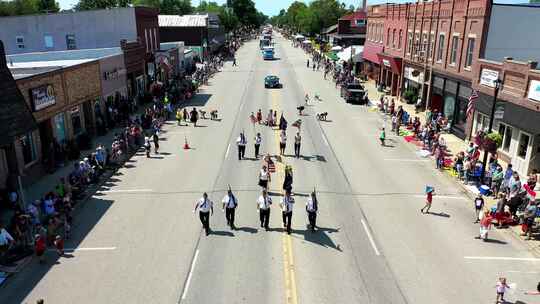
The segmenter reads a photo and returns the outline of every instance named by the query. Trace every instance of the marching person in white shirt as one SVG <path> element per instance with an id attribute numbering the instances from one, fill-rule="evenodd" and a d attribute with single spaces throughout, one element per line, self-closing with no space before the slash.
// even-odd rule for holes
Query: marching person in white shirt
<path id="1" fill-rule="evenodd" d="M 199 212 L 199 217 L 202 224 L 205 230 L 207 236 L 208 236 L 210 232 L 209 221 L 209 216 L 214 214 L 213 213 L 213 203 L 212 201 L 208 199 L 208 197 L 207 192 L 203 193 L 203 197 L 196 202 L 195 207 L 193 211 L 194 214 L 198 208 Z"/>
<path id="2" fill-rule="evenodd" d="M 291 195 L 291 191 L 286 189 L 285 196 L 281 198 L 280 206 L 282 210 L 283 224 L 284 228 L 286 228 L 287 233 L 291 235 L 291 226 L 293 207 L 294 203 L 294 199 Z"/>
<path id="3" fill-rule="evenodd" d="M 257 159 L 258 159 L 260 146 L 262 141 L 262 138 L 260 133 L 257 133 L 255 138 L 254 139 L 255 157 Z"/>
<path id="4" fill-rule="evenodd" d="M 236 141 L 238 148 L 238 159 L 241 160 L 245 157 L 245 153 L 247 142 L 247 140 L 243 132 L 242 131 Z"/>
<path id="5" fill-rule="evenodd" d="M 310 228 L 312 232 L 315 232 L 316 224 L 316 220 L 318 209 L 318 200 L 316 196 L 316 192 L 314 191 L 313 191 L 308 199 L 306 203 L 306 209 L 308 217 L 309 225 Z"/>
<path id="6" fill-rule="evenodd" d="M 264 189 L 268 189 L 268 184 L 271 180 L 271 176 L 269 171 L 266 166 L 267 165 L 263 165 L 259 173 L 259 181 L 258 185 L 262 187 Z"/>
<path id="7" fill-rule="evenodd" d="M 222 201 L 223 205 L 222 207 L 224 212 L 225 212 L 227 223 L 230 227 L 230 228 L 234 230 L 235 228 L 234 222 L 235 216 L 235 210 L 238 205 L 238 202 L 231 189 L 229 187 L 229 189 Z"/>
<path id="8" fill-rule="evenodd" d="M 262 192 L 257 201 L 257 211 L 258 209 L 261 225 L 261 227 L 264 227 L 267 232 L 269 228 L 270 208 L 271 204 L 272 206 L 272 200 L 268 195 L 266 189 L 263 189 Z"/>

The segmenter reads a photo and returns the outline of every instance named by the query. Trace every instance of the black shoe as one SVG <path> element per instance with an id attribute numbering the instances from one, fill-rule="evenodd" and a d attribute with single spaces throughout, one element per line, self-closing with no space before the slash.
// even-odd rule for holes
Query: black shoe
<path id="1" fill-rule="evenodd" d="M 261 228 L 265 227 L 264 226 L 263 222 L 261 222 Z"/>
<path id="2" fill-rule="evenodd" d="M 206 235 L 207 237 L 210 233 L 209 230 L 206 230 Z"/>

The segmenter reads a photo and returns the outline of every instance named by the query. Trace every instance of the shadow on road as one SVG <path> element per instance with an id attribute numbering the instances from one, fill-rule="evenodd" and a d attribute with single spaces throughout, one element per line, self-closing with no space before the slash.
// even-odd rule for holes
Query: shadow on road
<path id="1" fill-rule="evenodd" d="M 240 227 L 235 229 L 238 231 L 240 231 L 248 233 L 254 234 L 258 232 L 258 229 L 250 227 Z"/>
<path id="2" fill-rule="evenodd" d="M 336 245 L 330 237 L 329 234 L 334 233 L 339 233 L 339 228 L 318 227 L 314 233 L 310 229 L 302 230 L 293 230 L 293 234 L 303 235 L 305 241 L 306 241 L 320 245 L 324 247 L 334 249 L 338 251 L 343 252 L 339 244 Z"/>
<path id="3" fill-rule="evenodd" d="M 32 291 L 35 287 L 47 274 L 56 265 L 62 263 L 62 260 L 54 250 L 48 250 L 45 254 L 45 264 L 40 264 L 36 258 L 19 273 L 12 278 L 2 287 L 0 295 L 0 303 L 23 303 L 23 301 Z M 76 219 L 73 224 L 71 238 L 65 241 L 65 248 L 77 248 L 112 205 L 114 201 L 93 197 L 84 202 L 75 212 L 74 216 Z M 63 258 L 77 258 L 77 252 L 66 253 Z"/>
<path id="4" fill-rule="evenodd" d="M 230 237 L 234 237 L 234 233 L 233 233 L 229 231 L 223 231 L 215 230 L 211 230 L 210 233 L 210 235 L 223 236 Z"/>
<path id="5" fill-rule="evenodd" d="M 208 102 L 212 95 L 213 94 L 200 93 L 193 95 L 192 99 L 188 100 L 184 105 L 183 103 L 183 107 L 200 107 L 205 106 Z"/>

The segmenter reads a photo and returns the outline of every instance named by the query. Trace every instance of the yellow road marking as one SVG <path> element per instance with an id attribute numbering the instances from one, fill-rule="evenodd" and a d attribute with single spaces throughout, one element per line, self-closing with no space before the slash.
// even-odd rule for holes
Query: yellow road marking
<path id="1" fill-rule="evenodd" d="M 294 260 L 292 248 L 292 239 L 290 235 L 283 233 L 282 238 L 283 258 L 285 286 L 285 304 L 297 304 L 298 302 L 296 283 Z M 280 161 L 276 161 L 276 171 L 275 176 L 271 181 L 277 181 L 277 185 L 280 185 L 280 181 L 283 181 L 284 177 L 284 171 L 285 165 L 283 157 L 280 157 Z M 271 90 L 270 93 L 272 103 L 272 107 L 275 111 L 280 110 L 280 105 L 281 95 L 279 90 Z M 273 133 L 278 146 L 280 141 L 278 129 Z"/>

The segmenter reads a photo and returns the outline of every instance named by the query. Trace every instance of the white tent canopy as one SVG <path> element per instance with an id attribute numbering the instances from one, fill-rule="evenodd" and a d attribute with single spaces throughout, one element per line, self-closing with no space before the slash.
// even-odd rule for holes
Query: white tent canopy
<path id="1" fill-rule="evenodd" d="M 303 43 L 306 44 L 311 44 L 312 42 L 308 40 L 304 40 Z"/>
<path id="2" fill-rule="evenodd" d="M 298 34 L 293 37 L 296 39 L 303 39 L 306 37 L 302 36 L 304 35 Z"/>
<path id="3" fill-rule="evenodd" d="M 341 51 L 342 49 L 342 47 L 340 46 L 334 46 L 330 49 L 333 51 Z"/>
<path id="4" fill-rule="evenodd" d="M 344 61 L 348 61 L 352 59 L 353 62 L 362 62 L 363 60 L 363 56 L 362 58 L 363 52 L 363 46 L 351 46 L 346 48 L 342 51 L 336 54 L 339 59 Z"/>

